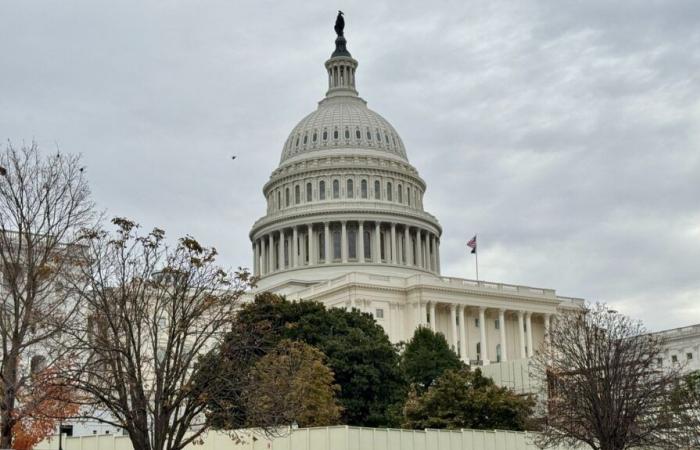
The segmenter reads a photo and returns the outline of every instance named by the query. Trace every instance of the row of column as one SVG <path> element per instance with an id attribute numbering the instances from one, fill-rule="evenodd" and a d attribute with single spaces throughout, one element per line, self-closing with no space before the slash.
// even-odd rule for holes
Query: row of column
<path id="1" fill-rule="evenodd" d="M 466 315 L 467 305 L 450 303 L 449 306 L 451 327 L 450 332 L 451 345 L 465 362 L 469 362 L 466 344 Z M 532 357 L 534 353 L 532 331 L 532 312 L 516 310 L 519 334 L 518 339 L 521 359 Z M 480 354 L 478 359 L 485 365 L 489 364 L 488 341 L 486 314 L 487 308 L 482 306 L 478 310 L 480 341 Z M 419 310 L 419 318 L 416 325 L 422 326 L 428 325 L 433 331 L 437 331 L 436 316 L 436 301 L 426 303 L 417 303 Z M 498 309 L 499 331 L 499 341 L 501 353 L 500 358 L 501 362 L 508 361 L 507 347 L 508 339 L 505 319 L 506 309 Z M 551 314 L 543 313 L 545 342 L 548 338 L 551 318 Z"/>
<path id="2" fill-rule="evenodd" d="M 254 254 L 254 275 L 264 276 L 272 273 L 297 267 L 327 264 L 334 262 L 384 263 L 416 267 L 440 273 L 439 237 L 430 231 L 416 227 L 392 222 L 371 221 L 327 221 L 319 224 L 309 224 L 282 228 L 268 233 L 255 239 L 253 244 Z"/>

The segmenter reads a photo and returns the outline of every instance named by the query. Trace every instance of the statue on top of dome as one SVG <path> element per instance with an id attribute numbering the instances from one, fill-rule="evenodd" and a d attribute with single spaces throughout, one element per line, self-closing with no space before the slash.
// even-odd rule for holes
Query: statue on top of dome
<path id="1" fill-rule="evenodd" d="M 339 10 L 338 13 L 335 24 L 334 29 L 338 37 L 343 37 L 344 35 L 344 30 L 345 22 L 343 16 L 343 12 Z"/>

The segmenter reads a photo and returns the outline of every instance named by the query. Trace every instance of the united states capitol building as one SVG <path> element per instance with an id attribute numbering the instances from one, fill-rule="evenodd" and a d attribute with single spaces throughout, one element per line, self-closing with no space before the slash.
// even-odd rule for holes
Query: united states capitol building
<path id="1" fill-rule="evenodd" d="M 483 364 L 528 358 L 542 341 L 552 318 L 563 310 L 580 307 L 584 300 L 560 296 L 552 289 L 452 278 L 441 276 L 440 251 L 442 228 L 437 218 L 424 209 L 422 200 L 428 185 L 409 160 L 407 150 L 397 130 L 381 115 L 368 108 L 367 103 L 359 94 L 356 79 L 358 63 L 349 52 L 341 30 L 330 58 L 325 63 L 328 89 L 315 110 L 302 119 L 292 131 L 283 146 L 279 165 L 262 189 L 268 206 L 266 214 L 255 222 L 250 232 L 254 272 L 260 279 L 257 290 L 284 294 L 287 298 L 319 301 L 330 307 L 356 308 L 373 315 L 384 328 L 392 342 L 407 341 L 420 325 L 443 333 L 465 363 Z"/>

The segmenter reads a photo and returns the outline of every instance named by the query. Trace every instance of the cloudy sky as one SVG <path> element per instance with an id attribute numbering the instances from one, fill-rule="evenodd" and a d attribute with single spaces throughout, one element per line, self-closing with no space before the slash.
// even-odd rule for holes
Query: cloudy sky
<path id="1" fill-rule="evenodd" d="M 446 275 L 472 278 L 475 265 L 465 250 L 466 239 L 479 232 L 481 278 L 556 289 L 559 294 L 609 302 L 623 312 L 644 320 L 650 330 L 700 323 L 700 2 L 693 0 L 504 2 L 346 1 L 76 1 L 4 1 L 0 6 L 0 138 L 17 142 L 36 140 L 43 149 L 83 154 L 96 201 L 108 214 L 132 217 L 146 227 L 161 226 L 173 237 L 189 233 L 218 248 L 226 265 L 250 265 L 249 227 L 266 210 L 260 189 L 278 163 L 283 142 L 295 124 L 316 106 L 327 86 L 323 63 L 332 52 L 334 12 L 339 8 L 346 12 L 348 48 L 359 62 L 358 89 L 370 107 L 388 119 L 404 138 L 410 160 L 428 183 L 425 205 L 443 224 L 442 267 Z"/>

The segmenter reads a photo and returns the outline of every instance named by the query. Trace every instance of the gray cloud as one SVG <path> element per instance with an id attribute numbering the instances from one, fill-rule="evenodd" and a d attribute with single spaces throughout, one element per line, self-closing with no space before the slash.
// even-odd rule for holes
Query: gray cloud
<path id="1" fill-rule="evenodd" d="M 359 93 L 400 131 L 412 161 L 429 184 L 426 206 L 443 224 L 443 271 L 450 276 L 473 276 L 473 263 L 464 250 L 466 238 L 479 231 L 481 275 L 491 280 L 556 288 L 562 294 L 607 301 L 656 329 L 700 322 L 700 27 L 700 4 L 692 0 L 671 2 L 400 2 L 342 1 L 338 6 L 346 12 L 349 49 L 359 61 Z M 265 207 L 260 189 L 279 160 L 282 144 L 295 123 L 314 108 L 326 89 L 323 63 L 332 49 L 334 10 L 325 2 L 114 2 L 70 1 L 66 2 L 17 2 L 3 5 L 0 16 L 2 67 L 0 94 L 0 137 L 18 141 L 35 138 L 43 148 L 84 153 L 96 199 L 112 215 L 132 216 L 146 226 L 162 226 L 173 236 L 191 233 L 218 248 L 226 265 L 250 264 L 249 228 Z"/>

